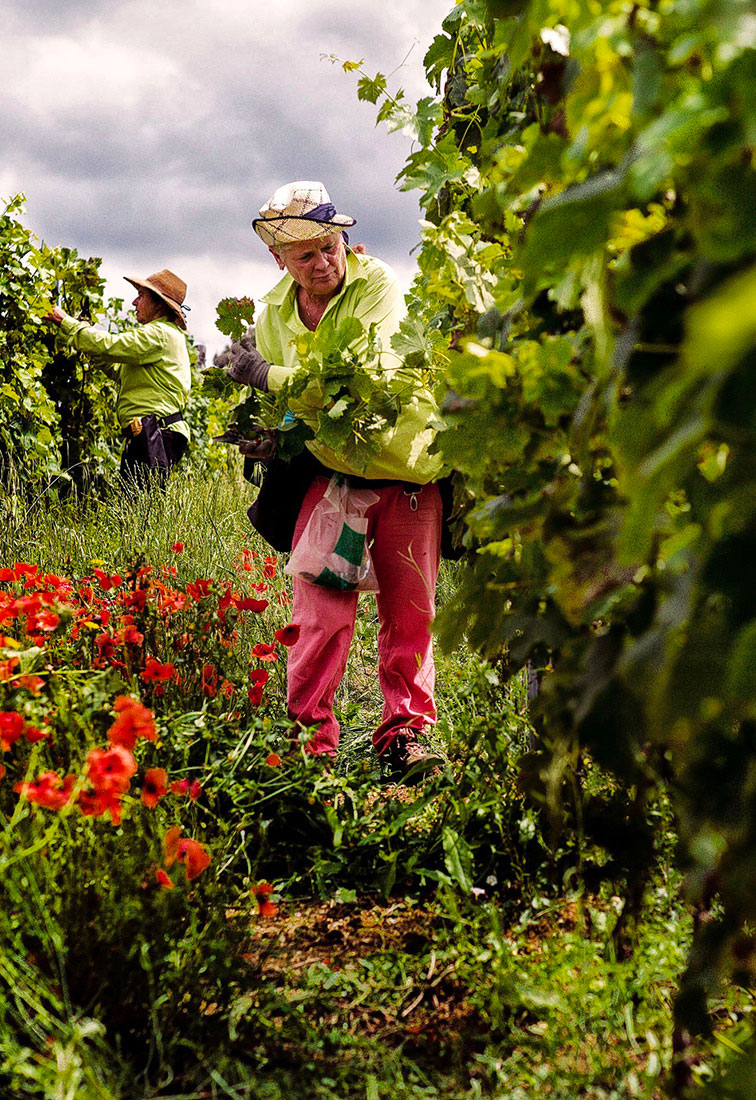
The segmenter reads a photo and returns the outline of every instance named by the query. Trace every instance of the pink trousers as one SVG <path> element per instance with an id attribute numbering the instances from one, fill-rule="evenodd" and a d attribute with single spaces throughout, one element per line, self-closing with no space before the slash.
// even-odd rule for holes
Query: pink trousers
<path id="1" fill-rule="evenodd" d="M 368 509 L 368 540 L 380 590 L 376 595 L 379 620 L 378 647 L 378 677 L 384 700 L 382 720 L 372 739 L 377 753 L 384 753 L 400 728 L 410 726 L 419 730 L 436 719 L 434 696 L 435 674 L 430 627 L 434 617 L 436 583 L 439 565 L 442 509 L 438 486 L 431 484 L 412 494 L 410 488 L 394 484 L 375 489 L 380 499 Z M 290 717 L 307 727 L 318 727 L 307 747 L 311 753 L 335 755 L 340 729 L 333 711 L 334 696 L 345 672 L 357 612 L 358 594 L 320 587 L 294 577 L 292 621 L 301 627 L 300 637 L 288 654 L 288 707 Z M 317 477 L 310 488 L 301 509 L 294 536 L 295 546 L 312 512 L 329 483 L 325 477 Z"/>

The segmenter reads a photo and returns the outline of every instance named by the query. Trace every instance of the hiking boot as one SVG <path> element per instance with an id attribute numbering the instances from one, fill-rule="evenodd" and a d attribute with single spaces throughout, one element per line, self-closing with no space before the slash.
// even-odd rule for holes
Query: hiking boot
<path id="1" fill-rule="evenodd" d="M 446 759 L 443 754 L 430 748 L 423 744 L 421 732 L 410 727 L 405 727 L 399 731 L 389 746 L 380 757 L 383 782 L 411 785 L 418 782 L 430 772 L 444 764 Z"/>

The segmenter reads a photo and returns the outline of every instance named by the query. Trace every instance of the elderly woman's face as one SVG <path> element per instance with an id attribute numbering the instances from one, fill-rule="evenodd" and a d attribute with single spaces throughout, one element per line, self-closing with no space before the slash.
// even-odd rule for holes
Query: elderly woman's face
<path id="1" fill-rule="evenodd" d="M 346 250 L 342 234 L 338 232 L 315 240 L 296 243 L 274 252 L 280 267 L 286 269 L 295 281 L 312 297 L 332 297 L 340 286 L 346 272 Z"/>
<path id="2" fill-rule="evenodd" d="M 139 288 L 137 295 L 132 303 L 135 308 L 137 320 L 140 324 L 145 324 L 160 316 L 164 315 L 165 310 L 159 299 L 146 288 Z"/>

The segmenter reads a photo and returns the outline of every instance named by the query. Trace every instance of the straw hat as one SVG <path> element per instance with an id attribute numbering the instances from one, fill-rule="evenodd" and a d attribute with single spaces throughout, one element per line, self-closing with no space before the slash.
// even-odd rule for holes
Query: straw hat
<path id="1" fill-rule="evenodd" d="M 296 181 L 280 187 L 260 210 L 259 215 L 252 223 L 252 227 L 265 244 L 275 249 L 290 244 L 317 238 L 355 224 L 355 219 L 347 215 L 337 213 L 323 184 L 316 181 Z"/>
<path id="2" fill-rule="evenodd" d="M 186 328 L 183 305 L 187 289 L 187 285 L 177 276 L 168 269 L 163 269 L 143 279 L 124 276 L 124 278 L 138 289 L 146 288 L 168 305 L 176 314 L 176 320 L 181 328 Z"/>

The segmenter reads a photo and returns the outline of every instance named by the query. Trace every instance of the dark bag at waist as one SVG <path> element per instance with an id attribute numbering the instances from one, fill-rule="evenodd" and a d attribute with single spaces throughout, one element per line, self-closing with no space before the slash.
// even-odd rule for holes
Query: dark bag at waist
<path id="1" fill-rule="evenodd" d="M 262 465 L 265 470 L 257 497 L 248 510 L 248 514 L 251 524 L 274 549 L 280 552 L 291 552 L 296 522 L 309 487 L 317 476 L 321 474 L 328 476 L 333 472 L 328 470 L 306 449 L 289 461 L 277 457 L 261 463 L 249 458 L 245 459 L 244 475 L 247 480 L 253 480 L 252 471 Z"/>

